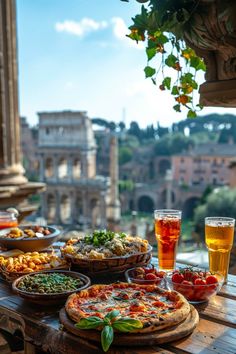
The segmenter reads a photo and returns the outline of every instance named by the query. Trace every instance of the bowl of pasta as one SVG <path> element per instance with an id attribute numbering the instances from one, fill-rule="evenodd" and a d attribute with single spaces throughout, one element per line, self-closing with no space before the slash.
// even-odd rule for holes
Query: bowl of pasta
<path id="1" fill-rule="evenodd" d="M 91 234 L 77 237 L 69 240 L 66 243 L 61 249 L 62 257 L 68 261 L 71 265 L 71 270 L 77 270 L 90 275 L 113 273 L 117 274 L 122 273 L 129 268 L 133 267 L 134 263 L 137 266 L 143 266 L 149 264 L 152 256 L 152 248 L 147 241 L 139 237 L 133 237 L 122 232 L 115 232 L 107 230 L 94 230 Z"/>
<path id="2" fill-rule="evenodd" d="M 7 249 L 17 249 L 21 250 L 25 252 L 36 251 L 40 251 L 45 249 L 54 243 L 58 238 L 60 234 L 60 230 L 57 229 L 51 226 L 43 227 L 45 226 L 31 225 L 25 226 L 19 226 L 17 227 L 4 229 L 0 231 L 0 246 Z"/>
<path id="3" fill-rule="evenodd" d="M 0 257 L 0 272 L 3 277 L 10 282 L 21 276 L 32 273 L 37 272 L 48 270 L 68 270 L 69 266 L 65 259 L 63 259 L 53 251 L 51 252 L 39 252 L 33 251 L 35 252 L 31 252 L 21 253 L 15 256 L 11 257 Z"/>

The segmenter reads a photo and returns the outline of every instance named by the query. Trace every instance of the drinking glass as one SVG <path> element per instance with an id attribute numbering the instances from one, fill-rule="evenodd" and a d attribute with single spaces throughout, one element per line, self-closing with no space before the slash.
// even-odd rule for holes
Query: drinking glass
<path id="1" fill-rule="evenodd" d="M 157 240 L 158 248 L 158 254 L 159 268 L 163 270 L 172 270 L 175 268 L 177 247 L 178 245 L 178 240 L 180 235 L 181 229 L 181 211 L 177 210 L 167 209 L 161 210 L 154 210 L 155 226 L 155 235 Z"/>
<path id="2" fill-rule="evenodd" d="M 3 229 L 7 228 L 16 227 L 18 226 L 18 222 L 16 214 L 14 212 L 6 211 L 0 211 L 0 230 Z"/>
<path id="3" fill-rule="evenodd" d="M 221 273 L 224 277 L 224 281 L 226 284 L 227 279 L 230 257 L 230 253 L 233 245 L 234 235 L 235 219 L 227 217 L 205 217 L 205 238 L 209 256 L 209 267 L 210 271 L 215 272 Z"/>

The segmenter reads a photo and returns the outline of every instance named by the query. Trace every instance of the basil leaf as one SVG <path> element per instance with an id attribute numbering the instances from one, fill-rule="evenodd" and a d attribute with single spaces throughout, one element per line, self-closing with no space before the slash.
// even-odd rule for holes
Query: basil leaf
<path id="1" fill-rule="evenodd" d="M 112 319 L 116 317 L 120 314 L 120 311 L 116 310 L 114 310 L 110 312 L 105 316 L 105 320 L 106 318 L 111 319 Z"/>
<path id="2" fill-rule="evenodd" d="M 124 319 L 119 319 L 113 322 L 113 328 L 121 332 L 129 332 L 134 330 L 137 329 L 143 328 L 143 325 L 141 321 L 129 318 L 122 318 Z"/>
<path id="3" fill-rule="evenodd" d="M 79 322 L 75 324 L 76 328 L 81 329 L 93 329 L 98 327 L 102 325 L 103 325 L 103 320 L 96 316 L 92 316 L 88 318 L 82 318 Z"/>
<path id="4" fill-rule="evenodd" d="M 107 352 L 110 346 L 113 341 L 114 337 L 114 332 L 112 327 L 107 325 L 103 328 L 103 329 L 101 333 L 101 340 L 102 348 L 104 352 Z"/>
<path id="5" fill-rule="evenodd" d="M 113 299 L 119 301 L 124 301 L 128 302 L 129 300 L 124 299 L 121 297 L 117 296 L 113 296 Z"/>

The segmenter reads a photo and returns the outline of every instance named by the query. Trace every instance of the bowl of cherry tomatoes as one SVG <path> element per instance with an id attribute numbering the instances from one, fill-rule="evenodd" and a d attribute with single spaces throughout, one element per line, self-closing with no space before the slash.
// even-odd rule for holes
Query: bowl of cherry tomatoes
<path id="1" fill-rule="evenodd" d="M 187 300 L 191 303 L 199 303 L 208 301 L 211 297 L 217 294 L 223 285 L 224 279 L 222 275 L 218 273 L 214 273 L 207 271 L 203 271 L 198 269 L 190 268 L 185 268 L 181 269 L 175 270 L 172 273 L 168 274 L 167 280 L 170 288 L 184 295 Z"/>
<path id="2" fill-rule="evenodd" d="M 144 267 L 139 267 L 128 269 L 125 273 L 125 275 L 127 282 L 141 284 L 141 285 L 150 284 L 161 285 L 166 275 L 167 274 L 163 271 L 159 271 L 152 265 Z"/>

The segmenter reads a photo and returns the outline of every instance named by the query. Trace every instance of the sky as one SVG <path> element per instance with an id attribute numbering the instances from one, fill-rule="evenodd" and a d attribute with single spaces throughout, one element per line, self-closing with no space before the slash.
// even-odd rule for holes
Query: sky
<path id="1" fill-rule="evenodd" d="M 127 126 L 133 121 L 137 121 L 140 127 L 145 127 L 149 124 L 168 126 L 175 122 L 186 118 L 186 112 L 177 113 L 172 110 L 173 100 L 167 92 L 163 92 L 153 85 L 150 79 L 146 79 L 143 70 L 146 65 L 146 56 L 143 42 L 139 45 L 125 36 L 129 33 L 128 26 L 132 24 L 131 18 L 140 11 L 140 4 L 133 0 L 128 3 L 116 0 L 16 0 L 17 4 L 18 67 L 19 73 L 19 97 L 20 115 L 26 117 L 31 126 L 38 123 L 37 112 L 47 111 L 76 110 L 87 111 L 90 118 L 101 118 L 117 122 L 124 121 Z M 205 108 L 201 114 L 215 113 L 236 113 L 236 109 L 212 108 Z"/>

